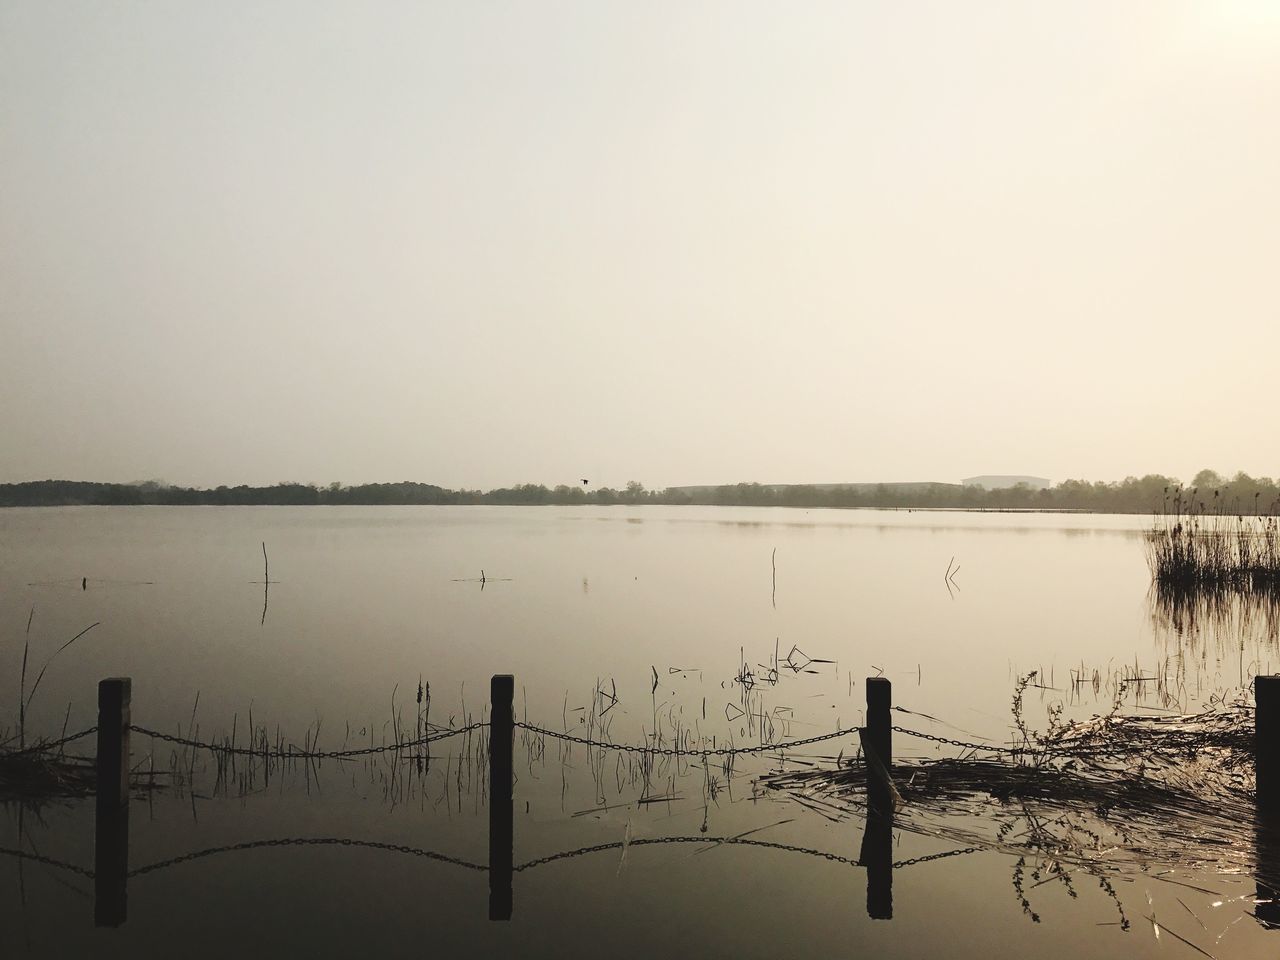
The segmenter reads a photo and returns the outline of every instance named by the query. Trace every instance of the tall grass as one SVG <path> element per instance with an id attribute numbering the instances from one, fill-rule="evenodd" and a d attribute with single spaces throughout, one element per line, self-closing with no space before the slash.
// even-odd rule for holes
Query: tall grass
<path id="1" fill-rule="evenodd" d="M 1280 591 L 1280 500 L 1263 506 L 1256 495 L 1251 504 L 1226 503 L 1216 490 L 1210 497 L 1199 497 L 1195 489 L 1166 488 L 1165 498 L 1147 538 L 1147 559 L 1155 583 L 1162 589 L 1198 591 L 1203 590 Z"/>

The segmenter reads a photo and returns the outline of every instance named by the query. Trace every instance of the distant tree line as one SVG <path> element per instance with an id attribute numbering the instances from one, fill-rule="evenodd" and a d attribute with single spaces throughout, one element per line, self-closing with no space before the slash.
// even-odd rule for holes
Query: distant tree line
<path id="1" fill-rule="evenodd" d="M 1196 491 L 1195 502 L 1227 512 L 1280 513 L 1280 485 L 1270 477 L 1255 478 L 1241 472 L 1228 479 L 1208 469 L 1197 474 L 1191 485 L 1185 487 L 1179 479 L 1157 474 L 1112 481 L 1067 480 L 1039 490 L 1023 483 L 1007 488 L 993 489 L 955 484 L 866 484 L 824 487 L 804 485 L 770 486 L 748 483 L 713 488 L 688 502 L 728 505 L 852 508 L 1011 510 L 1060 510 L 1105 513 L 1149 513 L 1159 511 L 1177 490 Z"/>
<path id="2" fill-rule="evenodd" d="M 1068 480 L 1039 491 L 1024 484 L 995 490 L 953 484 L 764 485 L 756 483 L 651 491 L 635 480 L 621 488 L 526 484 L 486 491 L 449 488 L 414 482 L 319 486 L 285 482 L 263 487 L 240 486 L 203 489 L 173 486 L 157 482 L 122 484 L 52 480 L 0 485 L 0 506 L 131 505 L 558 505 L 683 504 L 825 508 L 971 509 L 978 510 L 1069 510 L 1108 513 L 1148 513 L 1161 510 L 1168 496 L 1183 485 L 1175 478 L 1155 474 L 1113 482 Z M 1246 513 L 1280 513 L 1280 487 L 1274 479 L 1238 473 L 1228 479 L 1207 469 L 1198 473 L 1190 485 L 1207 508 Z"/>
<path id="3" fill-rule="evenodd" d="M 629 482 L 624 489 L 561 485 L 551 488 L 538 484 L 524 484 L 485 491 L 464 489 L 453 490 L 430 484 L 410 482 L 345 485 L 334 483 L 324 486 L 288 482 L 267 486 L 221 486 L 206 489 L 175 486 L 156 482 L 126 484 L 55 480 L 47 480 L 0 485 L 0 506 L 141 505 L 493 505 L 687 503 L 691 498 L 648 491 L 638 481 Z"/>

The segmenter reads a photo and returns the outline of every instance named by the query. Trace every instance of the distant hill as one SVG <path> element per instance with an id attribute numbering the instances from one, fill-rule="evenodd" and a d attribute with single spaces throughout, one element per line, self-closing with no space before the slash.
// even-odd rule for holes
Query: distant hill
<path id="1" fill-rule="evenodd" d="M 966 487 L 981 487 L 988 490 L 1008 489 L 1023 483 L 1032 490 L 1046 489 L 1052 486 L 1052 481 L 1042 477 L 1014 475 L 983 475 L 964 479 L 961 484 Z"/>

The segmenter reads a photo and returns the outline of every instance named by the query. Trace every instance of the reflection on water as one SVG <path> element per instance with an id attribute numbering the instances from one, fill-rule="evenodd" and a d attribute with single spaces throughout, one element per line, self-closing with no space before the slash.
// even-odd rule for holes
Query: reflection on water
<path id="1" fill-rule="evenodd" d="M 1016 732 L 1007 706 L 1017 677 L 1039 668 L 1041 680 L 1026 689 L 1027 725 L 1087 720 L 1121 697 L 1126 713 L 1187 710 L 1271 667 L 1275 610 L 1218 617 L 1149 600 L 1140 519 L 679 509 L 184 509 L 0 511 L 0 676 L 18 675 L 21 626 L 34 605 L 33 655 L 45 656 L 90 621 L 103 624 L 49 671 L 29 723 L 47 736 L 93 724 L 93 688 L 101 676 L 133 676 L 135 724 L 240 749 L 328 751 L 392 743 L 486 719 L 491 675 L 514 674 L 514 717 L 564 734 L 667 749 L 775 744 L 853 728 L 865 722 L 864 678 L 882 674 L 894 680 L 900 724 L 949 739 L 1006 745 Z M 510 825 L 511 922 L 490 923 L 493 812 L 487 736 L 482 728 L 412 752 L 347 759 L 263 759 L 134 735 L 133 764 L 166 784 L 133 798 L 128 831 L 127 921 L 116 930 L 93 928 L 95 812 L 83 802 L 3 805 L 2 936 L 11 953 L 28 956 L 226 954 L 225 941 L 191 936 L 215 915 L 238 918 L 242 955 L 349 954 L 354 931 L 364 952 L 400 955 L 430 927 L 431 949 L 446 955 L 592 956 L 725 955 L 768 957 L 847 953 L 852 945 L 882 956 L 990 956 L 993 936 L 1009 956 L 1154 956 L 1181 935 L 1218 957 L 1273 948 L 1254 912 L 1256 860 L 1275 859 L 1234 805 L 1193 824 L 1178 857 L 1143 846 L 1164 822 L 1128 807 L 1064 813 L 1018 791 L 974 793 L 939 810 L 923 799 L 919 763 L 964 753 L 952 745 L 898 737 L 905 806 L 868 818 L 857 787 L 815 778 L 854 771 L 861 744 L 854 735 L 761 756 L 637 755 L 516 731 Z M 1148 852 L 1148 869 L 1108 866 L 1111 848 Z M 965 571 L 946 591 L 950 557 Z M 429 717 L 412 692 L 430 687 Z M 765 777 L 794 777 L 788 789 L 773 789 Z M 1170 932 L 1157 943 L 1148 916 Z"/>
<path id="2" fill-rule="evenodd" d="M 1016 522 L 997 518 L 1008 515 L 982 511 L 802 510 L 787 508 L 760 508 L 754 511 L 759 516 L 749 519 L 738 517 L 717 518 L 715 513 L 743 513 L 740 508 L 701 508 L 685 511 L 692 516 L 662 516 L 657 518 L 597 516 L 591 519 L 602 522 L 688 524 L 700 524 L 740 530 L 793 529 L 838 530 L 842 528 L 888 533 L 917 532 L 932 533 L 963 532 L 967 534 L 1015 534 L 1021 536 L 1051 532 L 1074 538 L 1113 537 L 1143 540 L 1149 532 L 1150 520 L 1147 516 L 1123 515 L 1019 514 Z M 812 513 L 821 519 L 796 519 L 796 515 L 806 516 Z M 880 519 L 887 514 L 896 518 L 892 523 Z M 1107 526 L 1097 526 L 1101 519 Z M 937 519 L 944 516 L 948 522 Z"/>
<path id="3" fill-rule="evenodd" d="M 854 882 L 864 884 L 867 920 L 895 920 L 894 886 L 914 891 L 894 922 L 907 925 L 902 955 L 910 955 L 932 913 L 919 902 L 917 881 L 932 890 L 931 871 L 953 860 L 954 879 L 990 885 L 999 871 L 1021 915 L 1039 925 L 1045 910 L 1068 909 L 1052 891 L 1078 902 L 1086 879 L 1100 895 L 1069 911 L 1122 934 L 1133 933 L 1132 919 L 1175 900 L 1204 926 L 1192 943 L 1223 935 L 1256 899 L 1259 930 L 1271 927 L 1270 874 L 1277 871 L 1275 844 L 1263 830 L 1252 831 L 1247 792 L 1237 791 L 1229 771 L 1241 768 L 1250 732 L 1246 716 L 1224 709 L 1195 721 L 1119 716 L 1049 730 L 1026 741 L 1034 764 L 965 757 L 919 761 L 900 743 L 891 794 L 860 760 L 807 751 L 763 751 L 757 765 L 744 768 L 671 754 L 644 754 L 623 774 L 623 758 L 612 750 L 565 739 L 521 732 L 515 754 L 490 749 L 481 729 L 440 736 L 434 761 L 419 750 L 362 750 L 355 759 L 302 757 L 275 746 L 184 748 L 171 756 L 171 789 L 135 795 L 133 806 L 147 847 L 159 838 L 179 851 L 139 856 L 129 850 L 129 820 L 99 806 L 93 864 L 35 852 L 75 837 L 65 824 L 18 827 L 18 845 L 0 852 L 16 863 L 25 905 L 27 872 L 59 877 L 64 892 L 92 880 L 95 924 L 154 930 L 160 875 L 168 891 L 199 891 L 202 873 L 243 878 L 259 875 L 261 855 L 274 850 L 280 882 L 293 876 L 289 850 L 328 849 L 371 855 L 363 879 L 376 885 L 390 858 L 425 861 L 438 870 L 432 883 L 457 890 L 474 873 L 488 874 L 488 908 L 473 894 L 476 917 L 540 925 L 539 894 L 574 889 L 598 910 L 607 905 L 576 885 L 577 863 L 603 858 L 618 878 L 646 855 L 665 872 L 685 870 L 685 859 L 719 851 L 718 870 L 752 870 L 756 856 L 788 883 L 812 871 L 854 868 Z M 443 840 L 471 832 L 469 852 L 364 835 L 252 834 L 257 825 L 243 801 L 263 802 L 272 819 L 329 822 L 337 808 L 360 796 L 380 833 L 393 818 Z M 625 822 L 622 838 L 552 848 L 531 810 L 558 776 L 561 796 L 585 797 L 584 766 L 593 791 L 608 793 L 601 806 L 575 812 L 600 824 Z M 766 809 L 747 830 L 708 831 L 709 808 L 729 822 L 741 815 L 731 805 L 746 799 Z M 203 816 L 227 814 L 226 823 L 240 839 L 203 846 L 195 843 Z M 678 833 L 679 807 L 691 800 L 702 805 L 702 825 L 698 833 Z M 823 846 L 808 846 L 790 828 L 806 810 L 818 814 L 827 825 L 808 824 L 799 835 L 819 836 Z M 1135 878 L 1169 888 L 1158 902 L 1134 897 Z M 1225 790 L 1212 798 L 1174 790 L 1178 783 L 1203 785 L 1207 778 Z M 1178 756 L 1159 781 L 1133 765 L 1139 755 L 1145 765 Z M 44 887 L 41 896 L 55 898 L 63 915 L 89 905 Z M 1170 780 L 1191 743 L 1200 754 L 1199 767 Z M 190 802 L 193 821 L 184 830 L 165 816 Z M 488 832 L 483 840 L 454 816 L 475 822 L 487 814 Z M 1097 775 L 1105 762 L 1120 781 L 1105 783 Z M 1156 925 L 1180 937 L 1176 923 L 1162 915 Z M 662 887 L 647 892 L 651 908 L 663 904 Z M 1237 889 L 1250 872 L 1258 877 L 1256 890 Z M 639 835 L 636 824 L 643 820 L 663 835 Z M 528 838 L 544 851 L 516 856 Z M 510 704 L 510 683 L 494 699 Z M 1187 892 L 1214 898 L 1212 910 Z M 1088 762 L 1088 774 L 1072 766 L 1077 758 Z M 853 817 L 853 837 L 841 827 Z M 646 817 L 657 805 L 666 816 Z"/>
<path id="4" fill-rule="evenodd" d="M 1152 621 L 1157 634 L 1196 656 L 1209 652 L 1219 656 L 1232 647 L 1240 648 L 1273 649 L 1280 643 L 1280 590 L 1239 590 L 1222 587 L 1187 589 L 1157 582 L 1149 591 Z"/>

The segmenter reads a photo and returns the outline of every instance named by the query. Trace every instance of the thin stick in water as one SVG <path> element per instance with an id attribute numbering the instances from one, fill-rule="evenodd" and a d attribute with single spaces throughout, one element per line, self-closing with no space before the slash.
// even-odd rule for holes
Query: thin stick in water
<path id="1" fill-rule="evenodd" d="M 772 571 L 772 605 L 775 610 L 776 608 L 776 547 L 774 547 L 771 555 Z"/>

